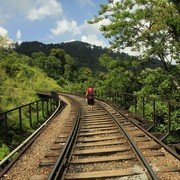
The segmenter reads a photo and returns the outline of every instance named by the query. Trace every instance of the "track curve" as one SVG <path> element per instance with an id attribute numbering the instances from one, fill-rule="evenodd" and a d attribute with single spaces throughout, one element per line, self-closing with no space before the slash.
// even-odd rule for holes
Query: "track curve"
<path id="1" fill-rule="evenodd" d="M 89 111 L 87 106 L 85 100 L 76 96 L 70 96 L 79 101 L 83 112 L 81 120 L 81 124 L 74 148 L 68 161 L 66 171 L 64 168 L 60 178 L 65 179 L 114 179 L 118 178 L 119 179 L 125 177 L 129 179 L 157 179 L 162 178 L 165 173 L 167 178 L 167 173 L 174 173 L 179 176 L 180 168 L 175 165 L 174 167 L 163 167 L 162 164 L 153 166 L 151 160 L 158 157 L 159 159 L 166 154 L 160 151 L 163 149 L 161 145 L 156 143 L 154 140 L 133 124 L 119 112 L 115 109 L 104 102 L 97 100 L 95 105 L 93 111 Z"/>
<path id="2" fill-rule="evenodd" d="M 50 132 L 46 131 L 42 132 L 42 140 L 44 137 L 47 139 L 35 142 L 35 146 L 39 146 L 37 157 L 41 152 L 39 151 L 46 151 L 43 158 L 36 157 L 33 152 L 38 150 L 31 149 L 29 154 L 25 155 L 27 157 L 34 155 L 30 158 L 28 160 L 37 161 L 39 170 L 30 170 L 27 160 L 23 162 L 23 156 L 20 162 L 26 164 L 22 171 L 19 161 L 17 162 L 10 172 L 0 179 L 23 179 L 33 180 L 42 179 L 113 179 L 157 179 L 167 179 L 165 180 L 179 179 L 180 175 L 180 163 L 179 159 L 170 154 L 162 144 L 158 144 L 155 140 L 130 121 L 125 115 L 107 103 L 97 99 L 92 111 L 88 110 L 87 102 L 84 97 L 64 93 L 60 93 L 60 97 L 69 103 L 65 109 L 69 108 L 69 111 L 65 114 L 62 113 L 61 118 L 55 120 L 55 124 L 50 128 Z M 48 134 L 55 138 L 43 149 L 42 141 L 48 141 Z M 130 144 L 128 138 L 132 139 L 142 157 L 140 157 L 131 143 Z M 75 143 L 65 150 L 65 145 L 70 138 Z M 147 170 L 146 166 L 142 160 L 142 158 L 144 159 L 153 172 L 153 175 L 149 174 L 149 170 Z M 59 132 L 55 134 L 52 133 L 54 127 L 58 128 L 55 126 L 59 126 Z M 71 135 L 76 124 L 77 125 L 76 129 L 77 133 L 72 137 Z M 80 117 L 78 124 L 77 122 L 78 116 Z M 67 153 L 65 157 L 63 153 Z M 60 163 L 60 167 L 56 165 Z M 123 135 L 127 133 L 129 135 Z"/>

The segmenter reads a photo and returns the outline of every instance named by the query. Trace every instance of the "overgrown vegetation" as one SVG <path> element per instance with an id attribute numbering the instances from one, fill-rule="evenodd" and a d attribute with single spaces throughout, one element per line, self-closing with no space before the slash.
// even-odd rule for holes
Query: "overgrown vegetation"
<path id="1" fill-rule="evenodd" d="M 38 96 L 36 95 L 36 91 L 52 91 L 50 90 L 58 91 L 62 91 L 63 89 L 56 81 L 48 76 L 43 70 L 36 66 L 31 66 L 32 58 L 15 52 L 11 49 L 5 49 L 0 49 L 0 113 L 4 112 L 22 105 L 38 100 Z M 8 138 L 11 140 L 10 144 L 17 144 L 23 140 L 21 136 L 17 135 L 19 127 L 19 121 L 14 114 L 9 114 L 9 119 L 8 124 L 11 131 Z M 10 150 L 4 142 L 4 140 L 2 137 L 2 133 L 5 133 L 3 128 L 4 124 L 2 117 L 0 117 L 0 136 L 1 134 L 0 141 L 0 160 L 9 153 Z M 29 121 L 23 123 L 23 129 L 26 129 L 27 132 L 34 132 L 29 126 Z M 23 114 L 24 118 L 27 114 Z M 32 119 L 33 121 L 33 116 Z"/>
<path id="2" fill-rule="evenodd" d="M 124 0 L 115 3 L 113 0 L 109 0 L 107 5 L 101 5 L 102 10 L 99 12 L 99 16 L 95 17 L 91 23 L 96 23 L 108 19 L 109 24 L 103 24 L 101 27 L 104 36 L 111 39 L 112 48 L 120 49 L 131 46 L 134 50 L 142 52 L 142 56 L 137 57 L 133 57 L 123 53 L 115 53 L 111 50 L 80 42 L 76 42 L 46 45 L 38 42 L 24 42 L 20 45 L 16 45 L 12 48 L 7 49 L 7 40 L 2 37 L 0 39 L 3 45 L 0 49 L 0 112 L 37 100 L 36 91 L 43 90 L 66 91 L 71 92 L 84 93 L 88 85 L 92 84 L 96 91 L 105 93 L 104 96 L 108 96 L 109 92 L 126 92 L 144 96 L 180 102 L 179 92 L 180 90 L 179 84 L 180 60 L 179 58 L 180 36 L 179 2 L 175 1 L 161 0 L 140 0 L 136 1 L 130 0 Z M 180 128 L 179 121 L 179 107 L 175 107 L 172 116 L 172 125 L 173 135 L 169 137 L 168 142 L 180 142 L 180 137 L 174 132 L 178 132 Z M 2 140 L 0 140 L 1 149 L 0 150 L 1 157 L 8 153 L 8 149 L 4 144 Z M 164 112 L 166 111 L 166 107 L 160 103 L 156 103 L 159 110 L 159 116 L 163 116 Z M 151 112 L 152 104 L 148 103 L 146 110 L 147 116 L 152 116 Z M 163 123 L 155 130 L 163 132 L 167 126 Z M 176 64 L 171 64 L 173 60 Z"/>

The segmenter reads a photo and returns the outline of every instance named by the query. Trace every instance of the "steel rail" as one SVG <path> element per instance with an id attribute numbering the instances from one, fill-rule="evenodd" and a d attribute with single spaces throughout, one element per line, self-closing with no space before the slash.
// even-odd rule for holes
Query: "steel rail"
<path id="1" fill-rule="evenodd" d="M 136 153 L 140 159 L 141 161 L 142 162 L 149 173 L 149 174 L 153 180 L 158 180 L 158 178 L 153 170 L 149 164 L 144 157 L 144 156 L 141 152 L 140 150 L 137 146 L 135 142 L 131 137 L 125 130 L 122 125 L 118 122 L 117 121 L 112 115 L 113 114 L 110 114 L 108 110 L 99 103 L 98 103 L 109 115 L 117 124 L 120 129 L 121 129 L 123 133 L 126 137 L 130 143 Z M 112 105 L 111 107 L 113 108 Z"/>
<path id="2" fill-rule="evenodd" d="M 72 129 L 66 142 L 59 157 L 58 158 L 55 165 L 54 166 L 49 176 L 48 175 L 48 180 L 60 180 L 63 175 L 65 167 L 66 169 L 66 164 L 70 155 L 71 152 L 74 145 L 75 140 L 76 140 L 80 125 L 81 113 L 81 111 L 79 107 L 77 102 L 75 101 L 77 109 L 77 114 L 76 121 L 73 128 Z M 68 98 L 70 98 L 69 95 Z"/>

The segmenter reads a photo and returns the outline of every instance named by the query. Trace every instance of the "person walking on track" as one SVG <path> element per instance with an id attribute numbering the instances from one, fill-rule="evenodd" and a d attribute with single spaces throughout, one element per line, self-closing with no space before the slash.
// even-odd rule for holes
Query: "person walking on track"
<path id="1" fill-rule="evenodd" d="M 90 109 L 92 111 L 94 103 L 94 91 L 92 86 L 90 85 L 88 89 L 87 88 L 86 93 L 87 103 L 89 107 L 89 111 Z"/>

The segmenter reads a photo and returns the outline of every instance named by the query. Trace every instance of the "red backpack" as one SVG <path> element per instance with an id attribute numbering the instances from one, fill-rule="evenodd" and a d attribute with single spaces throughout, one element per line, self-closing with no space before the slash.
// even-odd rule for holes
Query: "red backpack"
<path id="1" fill-rule="evenodd" d="M 93 88 L 91 87 L 89 88 L 88 89 L 88 93 L 92 93 L 93 92 Z"/>
<path id="2" fill-rule="evenodd" d="M 91 86 L 89 89 L 88 87 L 87 93 L 88 91 L 87 97 L 88 99 L 92 99 L 94 96 L 93 92 L 93 88 Z"/>

